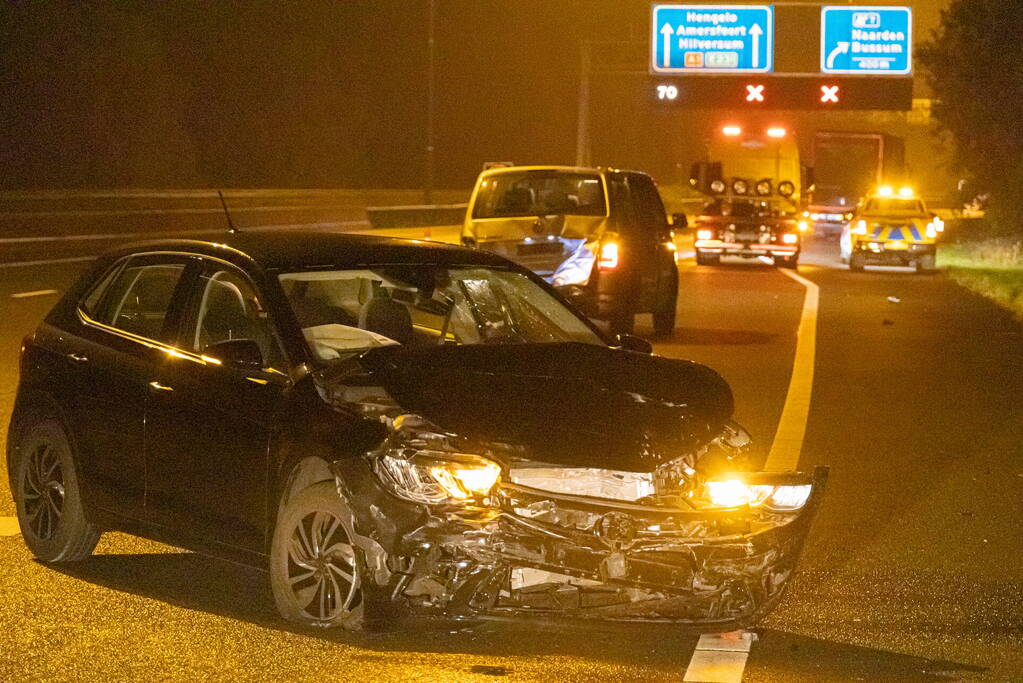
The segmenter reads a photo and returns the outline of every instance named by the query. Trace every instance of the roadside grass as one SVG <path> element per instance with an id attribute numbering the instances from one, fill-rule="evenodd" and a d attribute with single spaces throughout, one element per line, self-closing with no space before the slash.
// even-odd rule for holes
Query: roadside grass
<path id="1" fill-rule="evenodd" d="M 1023 320 L 1023 242 L 1018 239 L 990 237 L 986 239 L 962 241 L 942 245 L 938 252 L 938 262 L 957 283 L 990 299 L 1013 313 L 1018 319 Z"/>

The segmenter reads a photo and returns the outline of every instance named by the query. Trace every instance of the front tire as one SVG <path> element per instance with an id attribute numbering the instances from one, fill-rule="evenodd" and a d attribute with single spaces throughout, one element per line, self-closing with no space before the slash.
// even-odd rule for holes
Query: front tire
<path id="1" fill-rule="evenodd" d="M 865 260 L 862 254 L 855 253 L 850 255 L 848 263 L 850 271 L 855 272 L 862 272 L 864 269 L 864 262 Z"/>
<path id="2" fill-rule="evenodd" d="M 659 309 L 653 312 L 654 331 L 656 336 L 663 337 L 669 337 L 673 334 L 676 322 L 677 314 L 678 284 L 677 270 L 673 275 L 670 290 L 670 295 L 666 297 L 660 303 Z"/>
<path id="3" fill-rule="evenodd" d="M 720 264 L 720 256 L 717 254 L 705 254 L 698 250 L 696 252 L 696 263 L 700 266 L 716 266 Z"/>
<path id="4" fill-rule="evenodd" d="M 17 516 L 24 541 L 34 555 L 41 560 L 52 563 L 81 561 L 91 555 L 101 535 L 100 530 L 86 520 L 70 441 L 63 426 L 57 420 L 45 419 L 27 428 L 17 443 L 13 465 Z"/>
<path id="5" fill-rule="evenodd" d="M 797 269 L 798 265 L 798 254 L 786 257 L 774 256 L 774 262 L 775 266 L 790 269 Z"/>
<path id="6" fill-rule="evenodd" d="M 936 271 L 936 254 L 929 254 L 920 257 L 917 259 L 915 264 L 916 272 L 920 274 L 934 274 Z"/>
<path id="7" fill-rule="evenodd" d="M 389 617 L 378 598 L 379 592 L 368 573 L 362 553 L 354 544 L 353 512 L 333 481 L 324 481 L 312 485 L 294 494 L 280 513 L 271 544 L 270 563 L 270 577 L 274 601 L 281 616 L 287 620 L 308 626 L 328 628 L 338 627 L 354 631 L 363 630 L 368 623 Z"/>

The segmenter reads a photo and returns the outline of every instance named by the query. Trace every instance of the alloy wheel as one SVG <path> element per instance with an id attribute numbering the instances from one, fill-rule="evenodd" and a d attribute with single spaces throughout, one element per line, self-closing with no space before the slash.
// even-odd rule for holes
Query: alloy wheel
<path id="1" fill-rule="evenodd" d="M 359 595 L 359 580 L 355 552 L 341 519 L 332 513 L 320 510 L 305 515 L 294 528 L 288 543 L 287 581 L 297 603 L 305 614 L 312 620 L 326 623 L 357 606 Z"/>
<path id="2" fill-rule="evenodd" d="M 44 443 L 37 446 L 29 456 L 23 480 L 24 508 L 30 530 L 39 540 L 51 540 L 55 535 L 63 516 L 65 495 L 64 476 L 59 452 L 53 445 Z"/>

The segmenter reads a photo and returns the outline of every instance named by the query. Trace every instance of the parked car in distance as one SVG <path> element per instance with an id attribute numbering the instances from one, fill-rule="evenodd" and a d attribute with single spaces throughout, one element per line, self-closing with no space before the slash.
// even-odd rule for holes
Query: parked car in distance
<path id="1" fill-rule="evenodd" d="M 653 313 L 655 335 L 670 336 L 675 326 L 678 285 L 677 261 L 672 229 L 655 183 L 646 173 L 604 168 L 581 168 L 557 166 L 503 166 L 485 170 L 479 176 L 471 196 L 462 232 L 463 245 L 491 251 L 533 270 L 560 291 L 590 317 L 609 320 L 613 333 L 632 331 L 635 314 Z M 675 226 L 684 227 L 685 216 L 675 217 Z"/>
<path id="2" fill-rule="evenodd" d="M 64 296 L 23 346 L 20 381 L 8 435 L 7 465 L 24 542 L 45 563 L 87 559 L 104 531 L 119 530 L 269 570 L 274 601 L 282 617 L 303 624 L 354 629 L 418 613 L 469 618 L 495 614 L 672 621 L 700 631 L 754 624 L 776 604 L 791 574 L 822 493 L 825 474 L 746 472 L 747 435 L 732 419 L 732 394 L 722 378 L 704 365 L 652 356 L 648 342 L 627 336 L 612 343 L 536 274 L 488 252 L 432 243 L 316 233 L 227 236 L 223 243 L 166 240 L 128 248 L 101 258 Z"/>

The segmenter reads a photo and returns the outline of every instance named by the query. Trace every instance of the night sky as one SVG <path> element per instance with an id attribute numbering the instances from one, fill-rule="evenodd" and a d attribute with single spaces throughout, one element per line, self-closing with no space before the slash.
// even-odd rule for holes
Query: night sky
<path id="1" fill-rule="evenodd" d="M 426 116 L 426 0 L 217 2 L 5 3 L 0 10 L 0 68 L 1 188 L 65 187 L 419 187 L 423 181 Z M 468 188 L 484 160 L 570 164 L 574 160 L 580 39 L 644 40 L 650 3 L 630 0 L 505 0 L 437 0 L 437 186 Z M 594 161 L 672 174 L 682 166 L 678 139 L 722 113 L 683 114 L 670 121 L 651 115 L 635 76 L 602 79 L 594 85 L 593 116 Z M 935 25 L 941 0 L 916 3 L 918 37 Z"/>

